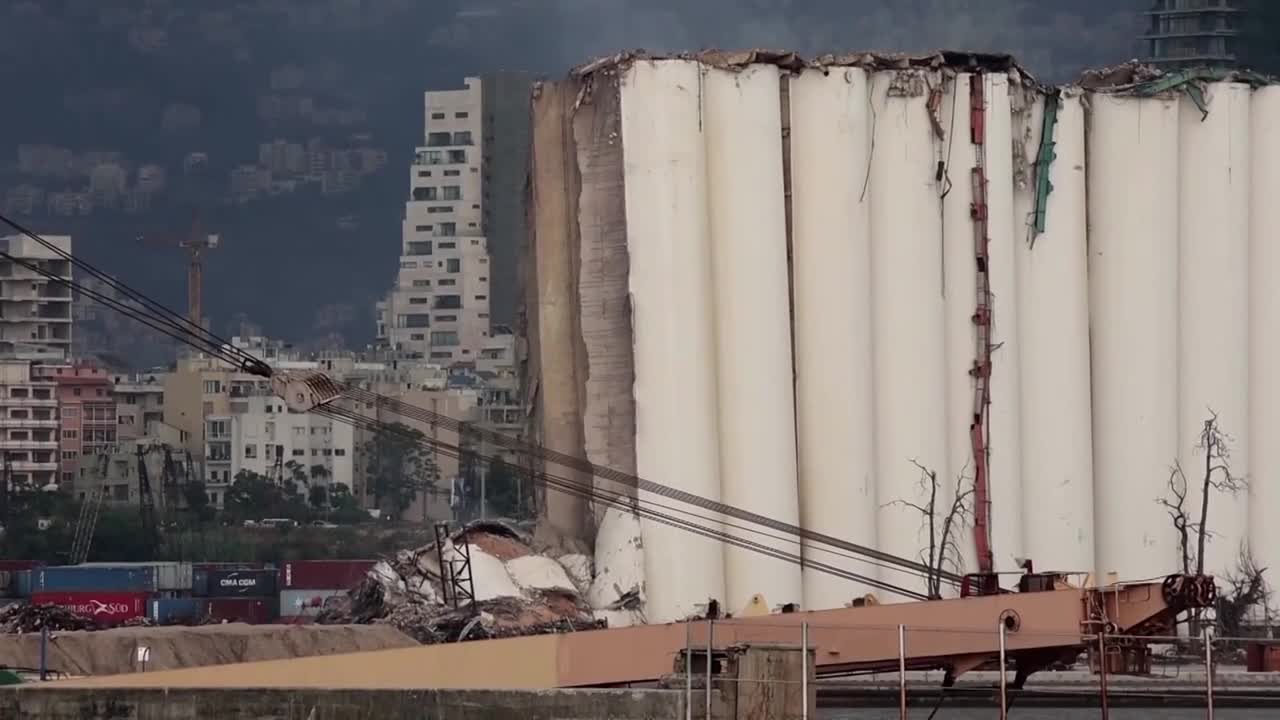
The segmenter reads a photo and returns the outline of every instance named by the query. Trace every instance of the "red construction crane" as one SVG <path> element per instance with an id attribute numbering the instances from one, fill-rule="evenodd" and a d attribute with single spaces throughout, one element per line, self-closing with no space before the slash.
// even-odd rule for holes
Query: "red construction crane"
<path id="1" fill-rule="evenodd" d="M 141 242 L 151 245 L 176 246 L 188 249 L 188 277 L 187 281 L 188 301 L 188 320 L 204 328 L 203 299 L 203 271 L 204 251 L 218 247 L 220 237 L 216 234 L 206 234 L 203 230 L 200 212 L 196 210 L 193 214 L 192 226 L 187 237 L 175 241 L 169 238 L 143 236 L 137 239 Z"/>

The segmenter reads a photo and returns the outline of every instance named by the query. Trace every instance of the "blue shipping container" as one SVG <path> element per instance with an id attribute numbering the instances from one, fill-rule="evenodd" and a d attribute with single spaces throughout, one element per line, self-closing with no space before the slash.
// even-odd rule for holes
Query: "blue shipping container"
<path id="1" fill-rule="evenodd" d="M 192 598 L 158 598 L 149 601 L 147 613 L 149 618 L 158 624 L 164 625 L 179 624 L 194 621 L 202 614 L 202 604 L 199 600 Z"/>
<path id="2" fill-rule="evenodd" d="M 15 573 L 14 585 L 16 597 L 23 598 L 29 598 L 33 591 L 33 575 L 35 571 L 31 570 L 25 570 Z"/>
<path id="3" fill-rule="evenodd" d="M 154 576 L 154 590 L 190 592 L 192 590 L 193 576 L 193 567 L 190 563 L 168 562 L 101 562 L 79 564 L 79 568 L 150 568 Z"/>
<path id="4" fill-rule="evenodd" d="M 38 592 L 81 592 L 104 591 L 131 592 L 151 592 L 157 590 L 155 568 L 146 566 L 128 567 L 93 567 L 63 566 L 42 568 L 33 572 L 33 591 Z"/>
<path id="5" fill-rule="evenodd" d="M 208 595 L 208 587 L 209 571 L 202 569 L 194 569 L 192 576 L 192 594 L 197 597 L 204 597 Z"/>

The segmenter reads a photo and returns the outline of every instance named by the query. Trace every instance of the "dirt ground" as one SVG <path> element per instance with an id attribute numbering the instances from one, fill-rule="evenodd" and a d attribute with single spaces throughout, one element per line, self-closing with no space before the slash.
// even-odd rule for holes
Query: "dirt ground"
<path id="1" fill-rule="evenodd" d="M 418 646 L 416 641 L 388 625 L 340 626 L 252 625 L 233 623 L 195 627 L 141 627 L 89 632 L 59 632 L 52 635 L 48 650 L 48 668 L 71 676 L 102 675 L 187 668 L 234 663 L 328 655 Z M 15 668 L 39 668 L 40 634 L 0 636 L 0 666 Z M 144 668 L 137 658 L 139 647 L 149 648 L 149 659 Z"/>

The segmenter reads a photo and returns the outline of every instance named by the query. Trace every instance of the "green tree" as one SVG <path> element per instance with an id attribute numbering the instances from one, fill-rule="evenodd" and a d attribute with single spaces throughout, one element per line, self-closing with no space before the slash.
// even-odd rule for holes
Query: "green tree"
<path id="1" fill-rule="evenodd" d="M 328 517 L 331 521 L 341 524 L 358 524 L 369 520 L 370 516 L 360 505 L 359 501 L 345 484 L 339 483 L 332 486 L 329 499 L 332 509 Z"/>
<path id="2" fill-rule="evenodd" d="M 182 498 L 192 524 L 203 524 L 213 519 L 215 515 L 215 510 L 211 507 L 204 483 L 195 480 L 182 484 Z"/>
<path id="3" fill-rule="evenodd" d="M 224 498 L 224 512 L 228 518 L 237 523 L 271 517 L 287 518 L 302 521 L 309 519 L 310 511 L 293 480 L 287 480 L 282 487 L 264 476 L 248 470 L 242 470 L 236 475 Z"/>
<path id="4" fill-rule="evenodd" d="M 326 487 L 322 485 L 312 485 L 308 491 L 308 501 L 312 508 L 319 510 L 325 508 L 329 502 L 328 493 Z"/>
<path id="5" fill-rule="evenodd" d="M 438 480 L 438 470 L 425 443 L 426 438 L 420 431 L 398 423 L 375 434 L 363 447 L 367 477 L 378 507 L 398 517 L 410 506 L 417 495 L 434 489 Z"/>

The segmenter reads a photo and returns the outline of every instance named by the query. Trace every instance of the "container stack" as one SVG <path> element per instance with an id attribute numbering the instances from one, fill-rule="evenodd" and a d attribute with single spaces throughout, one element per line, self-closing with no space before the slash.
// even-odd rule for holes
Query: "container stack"
<path id="1" fill-rule="evenodd" d="M 110 626 L 145 618 L 158 623 L 174 623 L 194 620 L 197 614 L 195 606 L 190 602 L 192 586 L 192 566 L 188 563 L 153 562 L 149 563 L 90 563 L 72 566 L 40 567 L 30 570 L 30 602 L 34 605 L 51 605 L 64 608 L 97 621 L 100 626 Z"/>
<path id="2" fill-rule="evenodd" d="M 32 571 L 42 565 L 38 561 L 26 560 L 0 560 L 0 608 L 19 603 L 25 603 L 30 596 L 32 591 L 31 581 Z"/>
<path id="3" fill-rule="evenodd" d="M 281 620 L 287 623 L 310 623 L 321 613 L 332 599 L 345 598 L 348 590 L 356 586 L 374 565 L 375 560 L 318 560 L 314 561 L 293 561 L 284 563 L 279 570 L 279 601 Z"/>
<path id="4" fill-rule="evenodd" d="M 277 570 L 264 565 L 244 563 L 240 564 L 203 564 L 196 567 L 193 578 L 193 593 L 202 603 L 202 616 L 216 621 L 261 624 L 274 622 L 279 617 Z"/>

